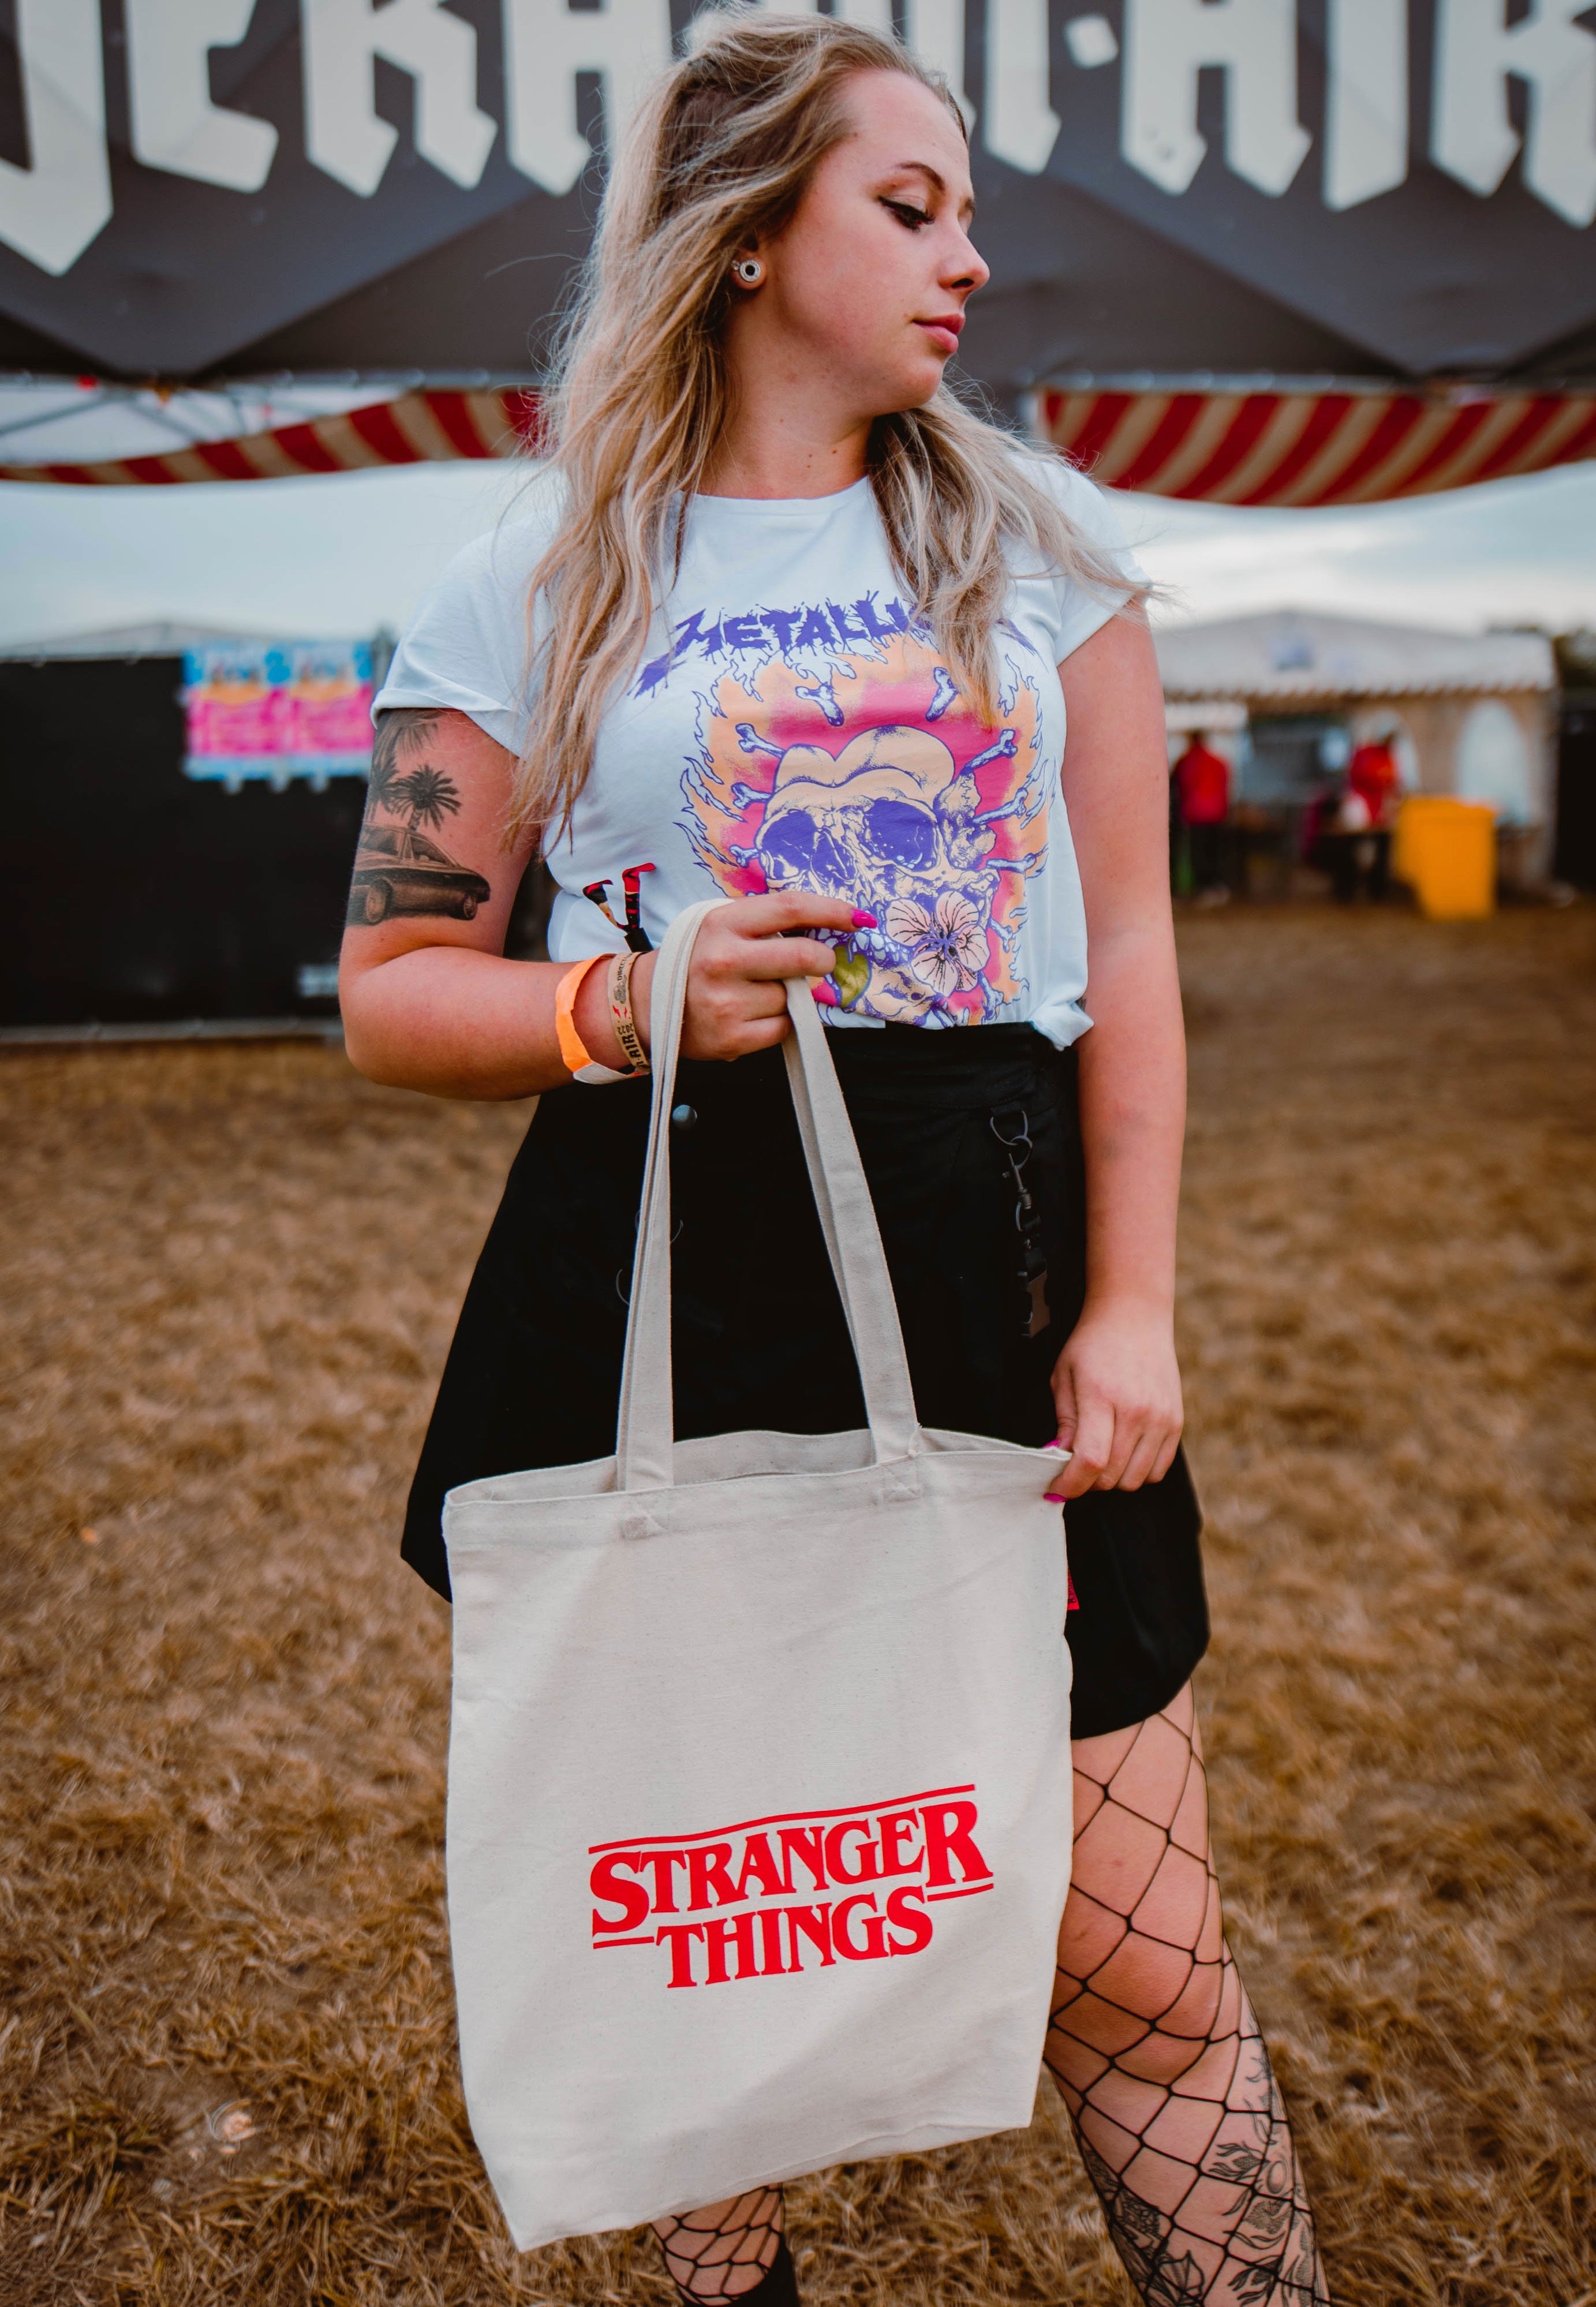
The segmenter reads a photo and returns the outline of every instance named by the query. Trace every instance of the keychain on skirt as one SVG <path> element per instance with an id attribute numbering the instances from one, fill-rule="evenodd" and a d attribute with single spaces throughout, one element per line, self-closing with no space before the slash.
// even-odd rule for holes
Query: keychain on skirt
<path id="1" fill-rule="evenodd" d="M 989 1117 L 991 1132 L 1003 1148 L 1016 1196 L 1015 1222 L 1022 1248 L 1017 1276 L 1025 1299 L 1021 1334 L 1034 1338 L 1050 1325 L 1051 1317 L 1047 1298 L 1047 1265 L 1041 1245 L 1042 1218 L 1023 1174 L 1034 1150 L 1026 1111 L 1017 1108 L 1001 1110 Z M 1009 1135 L 1001 1125 L 1017 1118 L 1018 1128 Z"/>
<path id="2" fill-rule="evenodd" d="M 1015 1222 L 1023 1248 L 1018 1277 L 1025 1294 L 1026 1308 L 1022 1319 L 1022 1335 L 1034 1338 L 1049 1325 L 1051 1317 L 1046 1297 L 1047 1266 L 1041 1245 L 1041 1215 L 1022 1174 L 1034 1149 L 1029 1132 L 1028 1113 L 1023 1109 L 1006 1109 L 989 1117 L 992 1132 L 1004 1151 L 1016 1196 Z M 1067 1574 L 1067 1616 L 1082 1608 L 1070 1573 Z M 1013 1135 L 1007 1135 L 1000 1124 L 1017 1114 L 1019 1128 Z"/>

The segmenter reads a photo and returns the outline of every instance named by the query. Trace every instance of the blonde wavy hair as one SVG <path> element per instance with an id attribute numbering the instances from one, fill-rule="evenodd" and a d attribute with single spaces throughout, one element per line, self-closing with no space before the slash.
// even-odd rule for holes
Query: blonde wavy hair
<path id="1" fill-rule="evenodd" d="M 922 82 L 965 124 L 944 80 L 893 37 L 832 18 L 734 8 L 709 22 L 696 50 L 662 77 L 640 108 L 614 162 L 590 255 L 553 363 L 543 446 L 562 494 L 561 527 L 532 576 L 528 612 L 540 611 L 533 667 L 543 701 L 515 778 L 510 833 L 564 828 L 589 773 L 602 715 L 639 661 L 681 557 L 684 510 L 712 464 L 728 414 L 729 385 L 722 338 L 735 253 L 783 230 L 823 157 L 852 132 L 846 85 L 858 72 L 892 70 Z M 871 428 L 866 462 L 892 559 L 960 690 L 989 718 L 995 713 L 993 630 L 1013 576 L 1012 549 L 1118 599 L 1124 587 L 1113 565 L 1072 527 L 1043 476 L 1051 460 L 974 413 L 944 385 L 927 404 L 879 418 Z"/>

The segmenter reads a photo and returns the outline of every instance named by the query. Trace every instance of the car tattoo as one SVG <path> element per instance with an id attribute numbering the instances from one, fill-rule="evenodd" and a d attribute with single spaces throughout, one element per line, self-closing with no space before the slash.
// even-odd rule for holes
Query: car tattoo
<path id="1" fill-rule="evenodd" d="M 373 927 L 395 915 L 433 914 L 470 921 L 491 894 L 491 885 L 482 874 L 459 862 L 415 828 L 368 824 L 364 829 L 352 878 L 348 918 L 352 923 Z"/>

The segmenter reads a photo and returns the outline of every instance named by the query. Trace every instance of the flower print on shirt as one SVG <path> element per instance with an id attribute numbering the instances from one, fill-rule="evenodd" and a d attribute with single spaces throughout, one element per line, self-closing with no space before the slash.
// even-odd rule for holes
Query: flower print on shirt
<path id="1" fill-rule="evenodd" d="M 912 973 L 943 997 L 975 982 L 988 956 L 985 930 L 976 906 L 963 896 L 946 891 L 937 898 L 933 913 L 913 899 L 896 898 L 888 908 L 886 926 L 888 935 L 907 951 Z"/>
<path id="2" fill-rule="evenodd" d="M 699 751 L 682 779 L 687 834 L 699 858 L 729 895 L 800 889 L 840 897 L 877 916 L 877 929 L 823 936 L 837 951 L 834 976 L 841 1008 L 863 1017 L 936 1026 L 982 1023 L 1024 997 L 1016 958 L 1026 911 L 1025 882 L 1046 861 L 1049 796 L 1042 769 L 1038 696 L 1028 678 L 1010 671 L 997 726 L 978 720 L 957 689 L 925 630 L 905 618 L 904 628 L 803 660 L 799 649 L 773 649 L 753 666 L 739 648 L 737 667 L 699 693 Z"/>

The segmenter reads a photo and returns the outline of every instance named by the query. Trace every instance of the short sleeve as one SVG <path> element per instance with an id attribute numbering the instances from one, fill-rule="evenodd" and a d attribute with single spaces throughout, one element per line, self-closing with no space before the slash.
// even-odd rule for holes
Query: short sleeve
<path id="1" fill-rule="evenodd" d="M 550 537 L 549 519 L 535 516 L 509 519 L 458 553 L 416 610 L 399 644 L 372 713 L 408 708 L 445 708 L 462 712 L 508 750 L 519 754 L 524 750 L 531 713 L 528 593 L 530 577 Z"/>
<path id="2" fill-rule="evenodd" d="M 1105 625 L 1125 600 L 1150 581 L 1128 545 L 1121 508 L 1076 468 L 1058 457 L 1043 464 L 1043 478 L 1074 527 L 1117 570 L 1123 580 L 1122 589 L 1104 593 L 1066 577 L 1055 578 L 1050 588 L 1056 601 L 1055 661 L 1060 663 Z"/>

